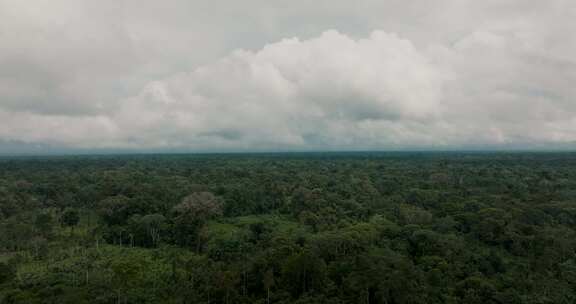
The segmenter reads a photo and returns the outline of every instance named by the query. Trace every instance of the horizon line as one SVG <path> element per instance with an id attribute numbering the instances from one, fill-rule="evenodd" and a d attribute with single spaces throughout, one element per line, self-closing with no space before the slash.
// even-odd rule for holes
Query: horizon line
<path id="1" fill-rule="evenodd" d="M 438 149 L 440 150 L 430 149 L 366 150 L 290 150 L 242 151 L 238 150 L 232 151 L 92 151 L 80 152 L 76 151 L 64 152 L 40 152 L 4 153 L 0 152 L 0 158 L 41 157 L 84 157 L 107 156 L 141 156 L 184 155 L 195 155 L 199 156 L 208 155 L 257 155 L 302 154 L 391 154 L 395 153 L 406 154 L 489 154 L 511 154 L 524 153 L 555 154 L 576 153 L 576 149 L 555 149 L 519 148 L 517 149 Z"/>

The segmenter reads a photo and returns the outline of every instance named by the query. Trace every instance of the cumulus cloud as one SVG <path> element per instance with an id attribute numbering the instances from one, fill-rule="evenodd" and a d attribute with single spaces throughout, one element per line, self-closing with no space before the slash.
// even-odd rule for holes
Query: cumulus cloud
<path id="1" fill-rule="evenodd" d="M 124 132 L 138 134 L 143 128 L 155 135 L 140 137 L 145 145 L 157 140 L 154 130 L 162 130 L 162 143 L 177 145 L 183 140 L 216 142 L 227 145 L 262 145 L 300 146 L 320 144 L 351 144 L 362 138 L 362 125 L 370 121 L 380 121 L 400 123 L 425 123 L 435 120 L 439 115 L 443 77 L 441 69 L 434 66 L 408 41 L 391 34 L 375 31 L 368 38 L 356 40 L 335 31 L 328 31 L 310 40 L 287 39 L 266 46 L 257 52 L 237 51 L 213 64 L 200 67 L 190 72 L 178 74 L 166 79 L 152 82 L 137 96 L 126 100 L 125 107 L 114 117 Z M 383 138 L 390 136 L 382 133 Z M 137 115 L 138 119 L 129 119 Z"/>
<path id="2" fill-rule="evenodd" d="M 38 1 L 43 12 L 20 1 L 0 0 L 0 74 L 0 142 L 18 142 L 75 148 L 217 150 L 388 149 L 498 147 L 564 147 L 576 142 L 576 63 L 573 58 L 576 42 L 570 33 L 576 6 L 562 1 L 495 1 L 475 2 L 447 0 L 416 5 L 365 0 L 353 5 L 337 1 L 326 10 L 298 2 L 283 11 L 268 2 L 253 0 L 236 8 L 242 12 L 258 6 L 247 25 L 228 23 L 235 10 L 215 14 L 219 2 L 205 6 L 186 1 L 173 0 L 171 6 L 157 7 L 152 2 L 104 1 L 90 5 L 83 1 Z M 307 28 L 289 18 L 299 14 L 314 21 Z M 213 18 L 204 18 L 191 8 L 201 8 Z M 188 16 L 198 16 L 200 21 L 186 21 Z M 401 10 L 395 14 L 389 13 L 393 6 Z M 345 17 L 358 22 L 343 22 Z"/>

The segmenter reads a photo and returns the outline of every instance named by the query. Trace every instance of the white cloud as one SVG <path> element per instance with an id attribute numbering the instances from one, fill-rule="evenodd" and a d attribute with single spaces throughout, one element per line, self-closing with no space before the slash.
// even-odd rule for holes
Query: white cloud
<path id="1" fill-rule="evenodd" d="M 128 136 L 141 139 L 143 146 L 161 144 L 176 145 L 214 140 L 220 144 L 231 146 L 273 145 L 304 147 L 321 143 L 348 144 L 363 138 L 363 124 L 368 121 L 386 121 L 398 123 L 423 123 L 434 121 L 439 115 L 443 76 L 441 70 L 433 65 L 408 41 L 380 31 L 373 32 L 369 38 L 356 40 L 335 31 L 328 31 L 316 38 L 307 40 L 287 39 L 266 46 L 257 52 L 237 51 L 213 64 L 197 68 L 193 71 L 150 83 L 141 94 L 126 101 L 125 107 L 113 118 Z M 152 130 L 162 130 L 161 135 Z"/>
<path id="2" fill-rule="evenodd" d="M 381 1 L 304 1 L 276 2 L 253 0 L 232 4 L 218 0 L 211 3 L 171 0 L 163 5 L 156 1 L 33 1 L 0 0 L 0 143 L 13 141 L 76 148 L 195 149 L 229 150 L 288 149 L 377 149 L 427 147 L 451 148 L 484 145 L 549 146 L 570 144 L 576 142 L 576 59 L 576 41 L 571 32 L 576 20 L 576 5 L 561 0 L 541 1 L 498 0 L 480 1 L 443 0 L 431 2 Z"/>

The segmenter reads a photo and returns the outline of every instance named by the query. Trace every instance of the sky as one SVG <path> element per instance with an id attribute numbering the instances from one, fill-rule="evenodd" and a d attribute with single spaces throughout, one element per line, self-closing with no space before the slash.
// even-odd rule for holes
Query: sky
<path id="1" fill-rule="evenodd" d="M 576 2 L 571 0 L 288 0 L 201 1 L 197 0 L 0 0 L 0 153 L 88 152 L 93 151 L 175 151 L 179 152 L 262 151 L 539 149 L 576 150 Z"/>

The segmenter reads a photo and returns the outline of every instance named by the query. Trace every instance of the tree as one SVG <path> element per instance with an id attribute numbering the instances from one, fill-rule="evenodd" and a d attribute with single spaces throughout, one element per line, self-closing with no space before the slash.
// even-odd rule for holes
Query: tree
<path id="1" fill-rule="evenodd" d="M 297 297 L 311 291 L 322 291 L 327 282 L 327 278 L 326 263 L 320 258 L 308 251 L 303 252 L 289 257 L 283 266 L 283 277 L 293 296 Z"/>
<path id="2" fill-rule="evenodd" d="M 476 276 L 471 276 L 457 284 L 456 294 L 460 297 L 464 303 L 476 304 L 485 303 L 495 303 L 493 300 L 496 290 L 492 283 L 485 278 Z"/>
<path id="3" fill-rule="evenodd" d="M 78 211 L 74 209 L 66 209 L 62 215 L 60 219 L 61 224 L 64 226 L 72 228 L 70 233 L 73 234 L 74 227 L 78 224 L 80 219 Z"/>
<path id="4" fill-rule="evenodd" d="M 129 217 L 128 207 L 129 203 L 129 198 L 123 195 L 119 195 L 106 198 L 98 203 L 98 209 L 100 217 L 106 224 L 110 226 L 117 225 L 121 225 L 125 224 Z"/>
<path id="5" fill-rule="evenodd" d="M 271 288 L 275 285 L 274 274 L 272 269 L 268 269 L 264 274 L 262 282 L 266 290 L 266 294 L 267 304 L 271 303 L 270 302 L 270 292 Z"/>
<path id="6" fill-rule="evenodd" d="M 129 221 L 129 233 L 133 236 L 136 245 L 147 247 L 156 247 L 158 246 L 162 236 L 166 233 L 167 227 L 166 218 L 160 214 L 149 214 L 144 216 L 134 215 Z"/>
<path id="7" fill-rule="evenodd" d="M 196 218 L 204 218 L 208 219 L 212 218 L 216 216 L 222 215 L 223 205 L 220 199 L 210 192 L 197 192 L 189 195 L 182 199 L 181 203 L 174 207 L 174 211 L 180 216 L 184 215 L 189 216 Z"/>
<path id="8" fill-rule="evenodd" d="M 116 257 L 112 262 L 110 266 L 113 274 L 112 281 L 116 290 L 117 298 L 119 303 L 123 302 L 128 304 L 128 291 L 138 285 L 142 275 L 147 268 L 148 262 L 144 256 L 138 255 L 137 254 L 123 257 Z"/>
<path id="9" fill-rule="evenodd" d="M 180 204 L 176 205 L 173 209 L 174 217 L 174 225 L 173 229 L 174 241 L 181 246 L 196 248 L 196 252 L 200 252 L 202 244 L 200 234 L 206 221 L 222 214 L 223 207 L 220 199 L 210 192 L 198 192 L 185 197 Z"/>
<path id="10" fill-rule="evenodd" d="M 35 228 L 41 235 L 45 237 L 49 237 L 52 233 L 53 225 L 53 217 L 48 213 L 41 213 L 36 216 L 34 223 Z"/>
<path id="11" fill-rule="evenodd" d="M 0 262 L 0 285 L 9 282 L 15 277 L 16 273 L 14 267 L 6 263 L 2 262 Z"/>

